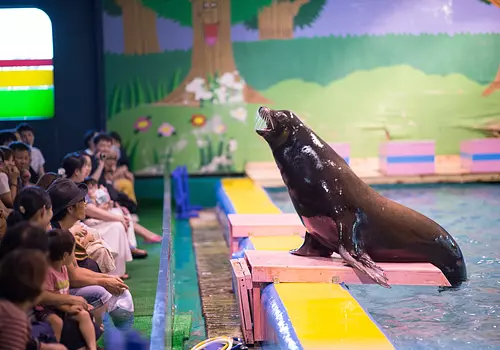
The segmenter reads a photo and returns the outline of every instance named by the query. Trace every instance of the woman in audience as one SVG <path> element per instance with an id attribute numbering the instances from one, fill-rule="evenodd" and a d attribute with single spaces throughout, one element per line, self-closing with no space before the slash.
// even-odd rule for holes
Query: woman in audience
<path id="1" fill-rule="evenodd" d="M 98 208 L 94 204 L 89 204 L 84 210 L 83 217 L 77 220 L 84 220 L 86 216 L 93 218 L 98 220 L 86 220 L 85 223 L 89 226 L 95 229 L 111 248 L 112 252 L 116 253 L 115 260 L 116 269 L 112 273 L 124 279 L 130 278 L 126 273 L 126 262 L 131 261 L 133 256 L 128 241 L 127 230 L 131 222 L 126 217 L 115 215 Z M 83 157 L 77 153 L 67 154 L 63 160 L 63 167 L 61 173 L 70 180 L 76 183 L 81 183 L 88 172 L 85 166 L 85 162 Z M 147 254 L 146 252 L 134 251 L 136 258 L 140 254 Z"/>
<path id="2" fill-rule="evenodd" d="M 31 336 L 31 329 L 27 314 L 32 308 L 39 297 L 43 290 L 43 286 L 48 267 L 45 255 L 38 250 L 20 249 L 8 253 L 0 262 L 0 348 L 12 350 L 25 350 L 30 342 Z"/>
<path id="3" fill-rule="evenodd" d="M 27 221 L 33 225 L 46 230 L 52 218 L 52 204 L 49 196 L 44 189 L 34 186 L 32 187 L 26 187 L 21 190 L 15 200 L 12 213 L 8 216 L 7 221 L 8 227 L 11 227 L 20 222 Z"/>
<path id="4" fill-rule="evenodd" d="M 2 190 L 0 193 L 0 199 L 5 206 L 9 208 L 12 208 L 14 200 L 16 196 L 18 189 L 18 182 L 20 177 L 20 173 L 14 161 L 14 156 L 12 151 L 9 147 L 1 146 L 0 149 L 2 160 L 1 158 L 0 171 L 0 186 Z"/>

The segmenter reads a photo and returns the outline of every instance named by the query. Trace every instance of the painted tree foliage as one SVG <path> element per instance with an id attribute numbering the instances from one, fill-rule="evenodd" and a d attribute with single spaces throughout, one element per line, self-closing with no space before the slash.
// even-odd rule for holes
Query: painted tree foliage
<path id="1" fill-rule="evenodd" d="M 294 29 L 299 28 L 304 28 L 310 26 L 319 18 L 320 14 L 324 7 L 326 0 L 272 0 L 271 4 L 260 9 L 257 15 L 245 22 L 245 27 L 248 29 L 258 30 L 260 40 L 285 39 L 292 39 L 294 35 Z"/>
<path id="2" fill-rule="evenodd" d="M 191 68 L 187 76 L 179 86 L 159 103 L 171 105 L 185 105 L 198 106 L 201 98 L 194 88 L 208 85 L 209 81 L 216 77 L 232 75 L 227 79 L 235 79 L 241 83 L 243 98 L 244 102 L 251 103 L 264 103 L 268 102 L 264 97 L 245 83 L 238 73 L 234 58 L 231 36 L 231 25 L 241 23 L 255 16 L 262 7 L 270 5 L 272 0 L 237 1 L 237 6 L 232 6 L 232 0 L 143 0 L 144 5 L 152 9 L 161 17 L 173 20 L 182 25 L 193 27 L 193 38 L 191 60 Z"/>
<path id="3" fill-rule="evenodd" d="M 124 36 L 124 54 L 132 54 L 141 55 L 160 52 L 159 44 L 156 26 L 156 13 L 149 8 L 144 6 L 141 0 L 103 0 L 103 6 L 105 13 L 111 16 L 122 16 Z"/>
<path id="4" fill-rule="evenodd" d="M 491 84 L 484 90 L 482 95 L 484 96 L 488 96 L 492 94 L 494 92 L 498 90 L 500 90 L 500 64 L 499 67 L 497 71 L 497 73 Z M 495 5 L 495 6 L 500 8 L 500 0 L 478 0 L 488 5 Z"/>

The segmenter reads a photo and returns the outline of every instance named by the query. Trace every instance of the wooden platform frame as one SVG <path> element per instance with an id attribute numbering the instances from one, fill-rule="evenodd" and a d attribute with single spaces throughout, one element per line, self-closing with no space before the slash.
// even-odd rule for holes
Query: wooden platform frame
<path id="1" fill-rule="evenodd" d="M 291 213 L 283 213 L 281 214 L 228 214 L 227 219 L 229 227 L 228 243 L 230 252 L 230 256 L 239 250 L 239 243 L 241 239 L 253 236 L 289 236 L 296 235 L 304 237 L 306 230 L 297 214 Z"/>
<path id="2" fill-rule="evenodd" d="M 240 312 L 242 329 L 246 344 L 252 344 L 265 340 L 264 321 L 265 314 L 261 304 L 261 292 L 264 286 L 270 283 L 302 282 L 327 283 L 374 284 L 371 279 L 348 266 L 340 259 L 332 258 L 315 258 L 295 256 L 287 252 L 277 251 L 269 251 L 247 250 L 243 259 L 231 259 L 234 289 L 237 296 Z M 378 265 L 385 271 L 390 284 L 401 285 L 450 286 L 449 282 L 439 269 L 431 264 L 427 263 L 379 263 Z"/>

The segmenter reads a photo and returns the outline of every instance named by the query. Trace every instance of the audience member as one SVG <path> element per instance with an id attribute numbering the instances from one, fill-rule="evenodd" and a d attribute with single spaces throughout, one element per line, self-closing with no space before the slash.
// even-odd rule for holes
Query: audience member
<path id="1" fill-rule="evenodd" d="M 15 164 L 18 169 L 20 173 L 20 182 L 18 182 L 19 187 L 29 186 L 30 180 L 31 175 L 29 170 L 31 149 L 28 145 L 20 141 L 16 141 L 9 144 L 9 148 L 13 151 L 14 160 Z"/>
<path id="2" fill-rule="evenodd" d="M 0 348 L 11 350 L 24 350 L 27 348 L 31 338 L 31 329 L 29 320 L 27 314 L 36 302 L 43 290 L 43 286 L 47 269 L 47 263 L 45 255 L 41 252 L 36 250 L 23 249 L 19 249 L 8 253 L 0 262 Z"/>
<path id="3" fill-rule="evenodd" d="M 31 147 L 31 161 L 30 166 L 31 180 L 34 184 L 37 182 L 39 177 L 43 175 L 45 172 L 44 168 L 45 160 L 42 153 L 38 148 L 34 146 L 35 137 L 34 130 L 28 123 L 21 123 L 16 129 L 20 136 L 22 142 L 23 142 Z"/>
<path id="4" fill-rule="evenodd" d="M 7 219 L 7 225 L 11 227 L 20 222 L 27 221 L 33 225 L 43 229 L 47 228 L 52 218 L 52 205 L 50 197 L 45 190 L 39 187 L 31 186 L 23 188 L 15 199 L 14 203 L 13 210 Z"/>
<path id="5" fill-rule="evenodd" d="M 96 130 L 91 129 L 86 132 L 84 136 L 84 146 L 85 148 L 83 152 L 91 156 L 93 156 L 95 152 L 95 148 L 93 140 L 94 136 L 98 133 Z"/>
<path id="6" fill-rule="evenodd" d="M 0 180 L 3 194 L 0 194 L 0 199 L 5 206 L 12 209 L 14 199 L 17 195 L 20 175 L 20 173 L 14 161 L 14 156 L 12 150 L 9 148 L 4 146 L 0 146 L 0 150 L 2 155 L 2 162 L 0 165 Z M 7 177 L 7 187 L 5 181 L 6 181 L 5 177 Z"/>

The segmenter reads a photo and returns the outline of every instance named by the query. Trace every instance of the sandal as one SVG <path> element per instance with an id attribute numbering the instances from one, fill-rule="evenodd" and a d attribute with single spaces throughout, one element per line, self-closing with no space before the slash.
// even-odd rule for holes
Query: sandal
<path id="1" fill-rule="evenodd" d="M 123 280 L 127 280 L 131 278 L 130 277 L 128 274 L 125 274 L 121 276 L 118 277 Z"/>
<path id="2" fill-rule="evenodd" d="M 135 248 L 131 250 L 132 256 L 135 259 L 143 259 L 147 257 L 148 256 L 148 252 L 144 250 Z"/>

